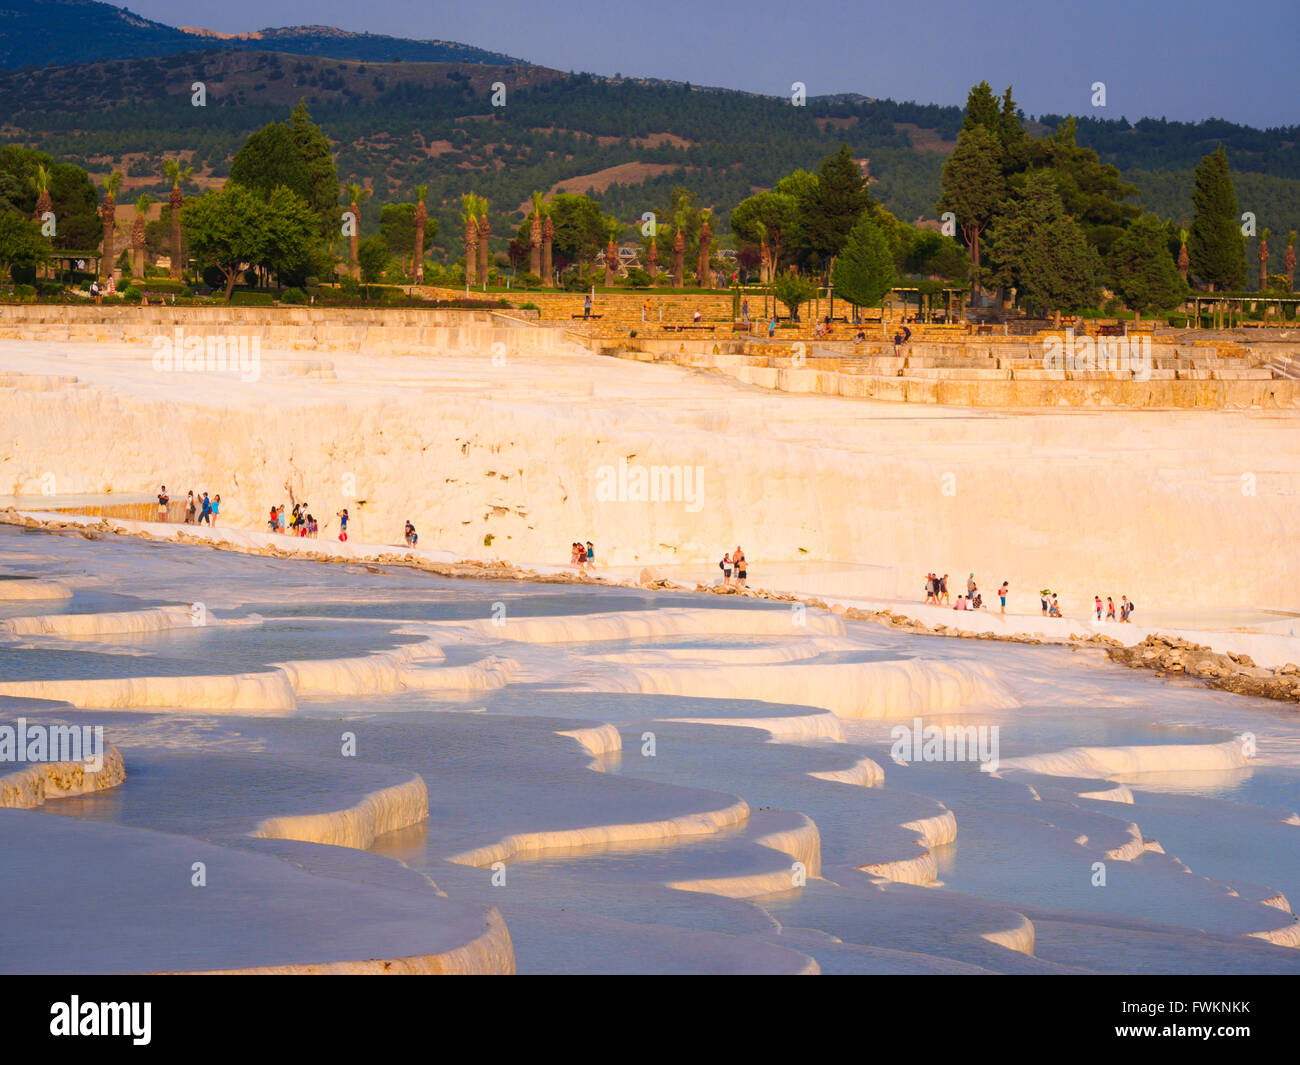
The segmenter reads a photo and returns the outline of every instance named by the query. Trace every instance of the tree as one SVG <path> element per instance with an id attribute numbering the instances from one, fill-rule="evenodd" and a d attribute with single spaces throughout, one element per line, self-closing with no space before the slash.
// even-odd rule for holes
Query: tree
<path id="1" fill-rule="evenodd" d="M 147 192 L 141 194 L 137 199 L 135 207 L 135 217 L 132 230 L 133 266 L 132 272 L 134 277 L 141 278 L 145 277 L 146 259 L 146 221 L 148 212 L 156 200 Z"/>
<path id="2" fill-rule="evenodd" d="M 545 204 L 544 209 L 542 240 L 542 287 L 551 287 L 553 279 L 553 251 L 555 236 L 555 228 L 551 213 L 552 209 L 550 204 Z"/>
<path id="3" fill-rule="evenodd" d="M 229 301 L 238 277 L 248 267 L 263 263 L 278 274 L 304 261 L 318 242 L 315 216 L 304 199 L 286 188 L 276 188 L 268 199 L 230 180 L 219 192 L 211 190 L 201 197 L 192 199 L 182 209 L 182 223 L 188 242 L 196 257 L 217 267 L 226 279 L 225 298 Z"/>
<path id="4" fill-rule="evenodd" d="M 1220 144 L 1215 152 L 1205 156 L 1195 170 L 1193 199 L 1194 213 L 1189 242 L 1189 256 L 1192 273 L 1213 292 L 1216 287 L 1223 289 L 1240 289 L 1245 278 L 1245 240 L 1240 228 L 1237 199 L 1231 178 L 1226 150 Z"/>
<path id="5" fill-rule="evenodd" d="M 358 252 L 360 271 L 360 279 L 365 285 L 380 283 L 391 259 L 390 251 L 383 237 L 376 234 L 360 242 Z"/>
<path id="6" fill-rule="evenodd" d="M 710 224 L 712 213 L 711 209 L 703 209 L 701 213 L 701 227 L 697 268 L 697 275 L 699 283 L 702 288 L 712 288 L 712 282 L 710 266 L 710 252 L 713 236 Z"/>
<path id="7" fill-rule="evenodd" d="M 832 269 L 831 278 L 836 293 L 855 307 L 880 305 L 892 286 L 895 276 L 893 259 L 888 242 L 880 230 L 870 219 L 864 218 L 851 231 L 842 253 L 837 258 Z"/>
<path id="8" fill-rule="evenodd" d="M 1296 257 L 1295 246 L 1297 238 L 1297 232 L 1293 230 L 1289 233 L 1287 249 L 1284 259 L 1285 274 L 1287 281 L 1287 288 L 1289 292 L 1294 292 L 1294 276 L 1296 264 Z"/>
<path id="9" fill-rule="evenodd" d="M 486 198 L 479 197 L 480 216 L 478 226 L 478 272 L 480 284 L 486 285 L 490 279 L 490 244 L 491 228 L 487 213 L 489 202 Z"/>
<path id="10" fill-rule="evenodd" d="M 1139 314 L 1173 308 L 1186 298 L 1187 287 L 1170 253 L 1162 223 L 1153 214 L 1143 214 L 1128 228 L 1112 246 L 1108 264 L 1111 283 L 1126 305 Z"/>
<path id="11" fill-rule="evenodd" d="M 942 195 L 937 207 L 941 211 L 951 211 L 955 216 L 970 254 L 970 273 L 974 295 L 978 293 L 981 280 L 981 236 L 994 217 L 1006 194 L 1006 185 L 1000 161 L 1001 146 L 995 135 L 985 126 L 977 125 L 960 134 L 957 145 L 942 170 Z"/>
<path id="12" fill-rule="evenodd" d="M 337 230 L 337 190 L 339 186 L 337 168 L 333 159 L 331 142 L 311 119 L 304 100 L 300 100 L 288 119 L 288 127 L 298 154 L 306 169 L 310 193 L 307 198 L 311 211 L 318 217 L 323 237 Z"/>
<path id="13" fill-rule="evenodd" d="M 272 123 L 251 135 L 232 159 L 229 179 L 251 190 L 258 191 L 267 197 L 277 186 L 285 186 L 309 203 L 312 192 L 312 183 L 310 174 L 289 127 L 282 123 Z"/>
<path id="14" fill-rule="evenodd" d="M 380 209 L 380 233 L 390 254 L 399 257 L 402 261 L 404 271 L 408 259 L 414 255 L 416 243 L 416 204 L 410 203 L 384 204 Z"/>
<path id="15" fill-rule="evenodd" d="M 760 247 L 764 257 L 760 269 L 764 282 L 776 276 L 781 267 L 787 239 L 797 225 L 798 203 L 794 195 L 775 192 L 762 192 L 742 200 L 731 213 L 730 224 L 733 233 L 740 239 Z"/>
<path id="16" fill-rule="evenodd" d="M 1076 223 L 1066 215 L 1053 175 L 1041 170 L 1027 175 L 1023 194 L 1001 204 L 990 234 L 990 253 L 999 264 L 1000 282 L 1016 286 L 1025 304 L 1036 312 L 1082 309 L 1096 304 L 1101 260 Z"/>
<path id="17" fill-rule="evenodd" d="M 169 272 L 172 279 L 179 279 L 182 275 L 182 248 L 180 219 L 184 198 L 181 187 L 191 179 L 194 170 L 193 166 L 182 168 L 177 159 L 165 159 L 163 163 L 164 176 L 173 182 L 168 201 L 170 209 L 171 243 L 171 266 Z"/>
<path id="18" fill-rule="evenodd" d="M 1187 228 L 1181 228 L 1179 231 L 1180 248 L 1177 261 L 1177 265 L 1181 278 L 1185 284 L 1187 280 L 1190 261 L 1187 245 L 1189 234 Z"/>
<path id="19" fill-rule="evenodd" d="M 820 260 L 823 268 L 842 250 L 853 227 L 871 204 L 868 183 L 847 144 L 842 144 L 838 152 L 824 159 L 819 169 L 816 185 L 802 206 L 800 224 L 804 240 Z"/>
<path id="20" fill-rule="evenodd" d="M 427 185 L 420 185 L 415 188 L 416 204 L 414 213 L 415 235 L 414 260 L 414 283 L 418 285 L 423 284 L 424 276 L 424 248 L 427 234 L 431 237 L 436 237 L 439 225 L 434 221 L 431 233 L 428 233 L 429 222 L 425 202 L 428 189 Z"/>
<path id="21" fill-rule="evenodd" d="M 1101 163 L 1096 152 L 1076 144 L 1076 121 L 1072 117 L 1061 123 L 1051 135 L 1028 143 L 1031 160 L 1035 168 L 1047 168 L 1054 176 L 1066 211 L 1082 229 L 1085 236 L 1104 258 L 1125 227 L 1140 213 L 1140 208 L 1126 201 L 1137 192 L 1136 188 L 1123 182 L 1116 166 Z"/>
<path id="22" fill-rule="evenodd" d="M 99 241 L 101 229 L 98 213 L 98 194 L 87 172 L 79 166 L 68 163 L 57 163 L 50 168 L 48 188 L 58 227 L 52 242 L 56 248 L 81 251 L 93 249 Z"/>
<path id="23" fill-rule="evenodd" d="M 116 195 L 122 185 L 123 177 L 122 172 L 114 171 L 105 179 L 105 197 L 100 209 L 103 237 L 103 250 L 100 262 L 101 274 L 106 277 L 112 277 L 115 249 L 116 227 Z"/>
<path id="24" fill-rule="evenodd" d="M 0 278 L 8 273 L 17 284 L 21 275 L 31 274 L 40 263 L 44 261 L 49 251 L 49 244 L 42 236 L 39 223 L 28 219 L 13 209 L 0 213 Z"/>
<path id="25" fill-rule="evenodd" d="M 478 232 L 478 209 L 479 197 L 474 192 L 462 194 L 461 201 L 461 218 L 464 225 L 465 277 L 468 286 L 472 286 L 476 283 Z"/>
<path id="26" fill-rule="evenodd" d="M 801 305 L 810 301 L 817 296 L 817 288 L 814 283 L 791 271 L 781 275 L 773 284 L 772 291 L 775 299 L 786 305 L 793 321 L 799 320 L 799 309 Z"/>
<path id="27" fill-rule="evenodd" d="M 529 269 L 532 274 L 542 277 L 542 237 L 543 231 L 542 216 L 544 201 L 542 192 L 534 191 L 532 195 L 532 211 L 530 216 L 528 244 L 529 252 Z"/>
<path id="28" fill-rule="evenodd" d="M 361 215 L 360 205 L 369 198 L 371 191 L 356 183 L 350 183 L 345 186 L 344 195 L 351 217 L 349 237 L 349 251 L 350 275 L 355 279 L 360 279 L 359 250 Z"/>
<path id="29" fill-rule="evenodd" d="M 567 263 L 581 263 L 584 269 L 594 258 L 597 250 L 604 244 L 607 238 L 609 219 L 601 212 L 598 204 L 585 194 L 561 194 L 554 195 L 550 203 L 554 234 L 553 243 L 554 249 Z"/>
<path id="30" fill-rule="evenodd" d="M 1263 294 L 1268 288 L 1268 278 L 1267 267 L 1270 256 L 1268 242 L 1271 235 L 1269 228 L 1264 228 L 1260 233 L 1257 256 L 1259 264 L 1259 291 Z"/>

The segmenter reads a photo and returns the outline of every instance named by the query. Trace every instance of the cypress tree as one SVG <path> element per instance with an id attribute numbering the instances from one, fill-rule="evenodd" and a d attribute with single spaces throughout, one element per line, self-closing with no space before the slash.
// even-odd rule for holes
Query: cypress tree
<path id="1" fill-rule="evenodd" d="M 1230 290 L 1242 288 L 1246 274 L 1245 240 L 1240 228 L 1240 217 L 1226 152 L 1221 144 L 1215 152 L 1204 157 L 1196 169 L 1193 199 L 1194 213 L 1188 247 L 1192 273 L 1212 291 L 1217 287 Z"/>

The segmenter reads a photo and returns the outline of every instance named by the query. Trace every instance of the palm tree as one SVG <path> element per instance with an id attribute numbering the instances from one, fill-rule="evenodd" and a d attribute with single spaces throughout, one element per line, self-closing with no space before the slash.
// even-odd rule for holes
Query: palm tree
<path id="1" fill-rule="evenodd" d="M 555 237 L 555 228 L 551 213 L 551 204 L 544 204 L 543 209 L 544 213 L 542 239 L 542 282 L 544 287 L 551 287 L 553 275 L 553 245 Z"/>
<path id="2" fill-rule="evenodd" d="M 108 277 L 112 276 L 115 249 L 116 223 L 115 217 L 116 203 L 115 198 L 123 179 L 122 172 L 114 171 L 104 181 L 105 195 L 104 201 L 99 210 L 103 229 L 103 256 L 100 261 L 101 275 Z M 107 270 L 103 270 L 106 262 Z"/>
<path id="3" fill-rule="evenodd" d="M 44 165 L 38 165 L 36 179 L 38 194 L 33 215 L 34 220 L 41 221 L 45 213 L 52 211 L 52 201 L 49 191 L 49 173 Z"/>
<path id="4" fill-rule="evenodd" d="M 476 282 L 478 231 L 477 217 L 479 197 L 473 192 L 462 194 L 462 207 L 461 216 L 465 226 L 464 244 L 465 248 L 465 277 L 467 286 L 473 286 Z"/>
<path id="5" fill-rule="evenodd" d="M 423 253 L 427 220 L 427 210 L 424 204 L 428 189 L 427 185 L 420 185 L 415 188 L 416 204 L 414 215 L 415 233 L 414 256 L 414 282 L 417 286 L 423 283 Z"/>
<path id="6" fill-rule="evenodd" d="M 648 265 L 648 271 L 652 279 L 657 277 L 659 273 L 658 252 L 656 238 L 652 236 L 650 242 L 647 261 Z"/>
<path id="7" fill-rule="evenodd" d="M 132 230 L 133 260 L 133 267 L 132 272 L 134 277 L 143 278 L 145 274 L 146 252 L 146 243 L 145 230 L 147 213 L 155 201 L 149 193 L 145 192 L 138 197 L 135 206 L 136 214 Z"/>
<path id="8" fill-rule="evenodd" d="M 171 240 L 171 264 L 169 274 L 172 279 L 180 279 L 182 274 L 181 214 L 184 198 L 181 187 L 189 181 L 195 171 L 193 166 L 182 168 L 177 159 L 164 159 L 163 170 L 166 177 L 172 181 L 172 188 L 169 194 L 168 201 L 170 212 Z"/>
<path id="9" fill-rule="evenodd" d="M 479 262 L 478 267 L 479 281 L 485 288 L 489 279 L 489 240 L 491 233 L 491 229 L 487 214 L 488 199 L 480 197 L 479 202 L 480 216 L 478 226 L 479 241 L 478 248 L 478 254 Z"/>
<path id="10" fill-rule="evenodd" d="M 604 255 L 605 267 L 605 279 L 604 283 L 606 287 L 612 287 L 615 283 L 619 262 L 615 238 L 621 227 L 617 222 L 612 222 L 607 226 L 608 240 Z"/>
<path id="11" fill-rule="evenodd" d="M 1180 243 L 1181 245 L 1178 260 L 1178 268 L 1184 282 L 1187 283 L 1187 278 L 1189 266 L 1189 256 L 1187 246 L 1189 231 L 1183 227 L 1179 232 Z"/>
<path id="12" fill-rule="evenodd" d="M 42 223 L 46 214 L 52 211 L 52 201 L 49 191 L 49 173 L 44 165 L 37 165 L 36 183 L 38 195 L 34 210 L 33 219 Z M 46 263 L 42 273 L 49 267 Z"/>
<path id="13" fill-rule="evenodd" d="M 1294 293 L 1294 276 L 1296 264 L 1296 257 L 1295 246 L 1298 234 L 1294 230 L 1289 232 L 1287 249 L 1284 259 L 1284 266 L 1288 291 Z"/>
<path id="14" fill-rule="evenodd" d="M 680 288 L 684 287 L 684 263 L 685 241 L 684 235 L 685 213 L 679 211 L 675 218 L 675 236 L 673 244 L 674 260 L 673 287 Z"/>
<path id="15" fill-rule="evenodd" d="M 1258 251 L 1259 269 L 1259 290 L 1262 294 L 1268 289 L 1267 266 L 1270 256 L 1268 245 L 1268 241 L 1271 234 L 1269 228 L 1264 228 L 1260 234 L 1260 242 Z"/>
<path id="16" fill-rule="evenodd" d="M 700 236 L 698 267 L 697 273 L 701 287 L 712 287 L 710 275 L 710 249 L 712 238 L 712 232 L 709 224 L 711 217 L 711 210 L 706 208 L 701 211 L 702 226 Z"/>
<path id="17" fill-rule="evenodd" d="M 541 259 L 543 198 L 542 193 L 534 191 L 532 195 L 533 210 L 532 210 L 529 240 L 530 252 L 530 272 L 541 277 L 542 270 Z"/>
<path id="18" fill-rule="evenodd" d="M 350 183 L 345 186 L 345 193 L 352 216 L 352 224 L 349 242 L 350 269 L 351 277 L 360 280 L 359 249 L 359 230 L 361 221 L 360 204 L 370 197 L 369 190 L 356 183 Z"/>

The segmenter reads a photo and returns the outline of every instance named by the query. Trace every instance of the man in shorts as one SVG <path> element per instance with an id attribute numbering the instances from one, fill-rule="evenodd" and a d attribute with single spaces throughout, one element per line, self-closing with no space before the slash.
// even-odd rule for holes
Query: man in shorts
<path id="1" fill-rule="evenodd" d="M 169 498 L 165 485 L 163 485 L 157 497 L 158 501 L 158 520 L 165 523 L 168 519 L 168 510 Z"/>

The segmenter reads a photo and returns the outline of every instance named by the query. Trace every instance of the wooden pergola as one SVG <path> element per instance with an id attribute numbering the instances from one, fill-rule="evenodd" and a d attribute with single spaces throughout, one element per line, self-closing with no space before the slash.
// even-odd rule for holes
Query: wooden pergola
<path id="1" fill-rule="evenodd" d="M 1202 305 L 1208 305 L 1210 314 L 1215 316 L 1224 315 L 1226 322 L 1226 328 L 1232 328 L 1234 310 L 1239 316 L 1246 304 L 1277 304 L 1280 317 L 1285 318 L 1286 305 L 1300 306 L 1300 296 L 1292 295 L 1281 295 L 1261 292 L 1256 294 L 1217 295 L 1213 293 L 1195 294 L 1189 297 L 1194 306 L 1194 320 L 1199 323 L 1202 312 Z"/>

